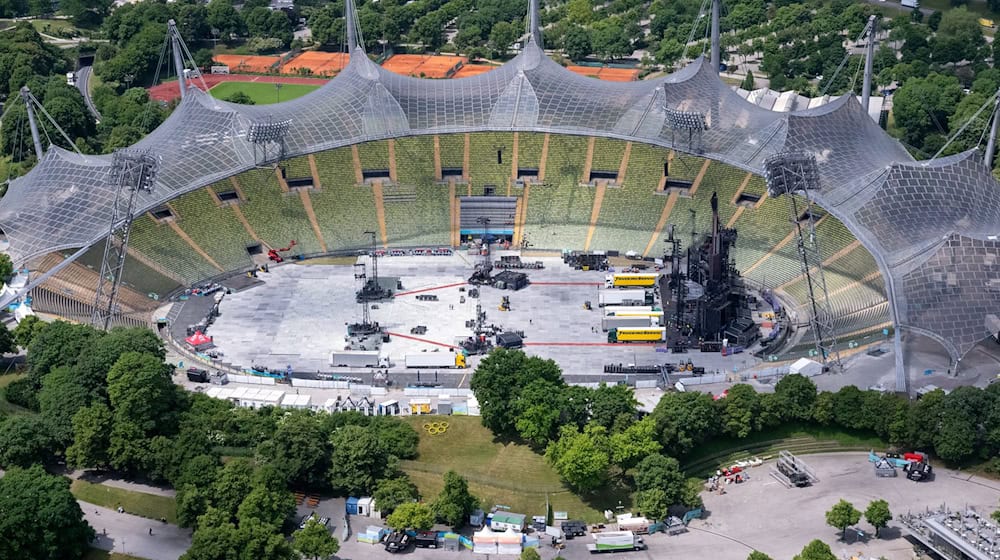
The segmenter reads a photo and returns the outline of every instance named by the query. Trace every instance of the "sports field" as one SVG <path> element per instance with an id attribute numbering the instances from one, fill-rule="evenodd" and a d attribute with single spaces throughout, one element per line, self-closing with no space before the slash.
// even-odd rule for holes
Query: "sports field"
<path id="1" fill-rule="evenodd" d="M 220 83 L 210 89 L 211 96 L 220 99 L 224 99 L 239 91 L 241 91 L 252 99 L 257 105 L 272 104 L 281 101 L 286 101 L 300 97 L 317 89 L 320 86 L 297 84 L 281 84 L 280 90 L 276 88 L 274 83 L 229 81 Z"/>

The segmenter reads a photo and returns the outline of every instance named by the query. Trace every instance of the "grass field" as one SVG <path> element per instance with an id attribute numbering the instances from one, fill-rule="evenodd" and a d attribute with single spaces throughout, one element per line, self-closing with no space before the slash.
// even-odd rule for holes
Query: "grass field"
<path id="1" fill-rule="evenodd" d="M 138 492 L 89 482 L 77 479 L 72 482 L 71 491 L 77 499 L 103 507 L 115 509 L 119 506 L 123 507 L 127 513 L 157 520 L 165 518 L 168 523 L 176 524 L 176 504 L 173 498 Z"/>
<path id="2" fill-rule="evenodd" d="M 250 97 L 258 105 L 271 104 L 281 101 L 286 101 L 300 97 L 318 89 L 319 86 L 298 84 L 283 84 L 279 91 L 275 88 L 275 84 L 269 83 L 229 81 L 220 83 L 210 90 L 211 95 L 219 99 L 224 99 L 239 91 Z"/>
<path id="3" fill-rule="evenodd" d="M 142 558 L 126 554 L 116 553 L 111 553 L 107 551 L 96 549 L 90 549 L 88 553 L 83 558 L 83 560 L 143 560 Z"/>
<path id="4" fill-rule="evenodd" d="M 8 374 L 6 375 L 0 375 L 0 413 L 13 415 L 20 414 L 34 414 L 32 411 L 8 402 L 3 396 L 4 389 L 12 382 L 24 377 L 24 374 Z"/>
<path id="5" fill-rule="evenodd" d="M 482 500 L 485 509 L 497 504 L 509 506 L 512 511 L 529 515 L 545 515 L 546 496 L 555 511 L 568 511 L 571 518 L 594 522 L 603 520 L 602 511 L 618 504 L 618 500 L 627 505 L 628 495 L 617 495 L 610 491 L 586 501 L 563 486 L 557 474 L 546 463 L 543 457 L 526 446 L 496 441 L 491 433 L 482 426 L 478 417 L 442 417 L 427 416 L 405 418 L 421 435 L 418 460 L 403 462 L 402 466 L 420 490 L 425 500 L 432 500 L 443 487 L 442 475 L 452 468 L 468 479 L 471 492 Z M 435 421 L 447 421 L 450 425 L 444 434 L 432 436 L 422 428 L 423 424 Z"/>

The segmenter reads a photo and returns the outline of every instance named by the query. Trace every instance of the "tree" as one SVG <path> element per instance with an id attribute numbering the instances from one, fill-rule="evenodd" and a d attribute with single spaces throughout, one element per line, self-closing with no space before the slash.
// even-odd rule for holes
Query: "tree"
<path id="1" fill-rule="evenodd" d="M 615 429 L 621 423 L 630 424 L 635 418 L 638 403 L 631 388 L 626 385 L 610 385 L 602 384 L 592 392 L 590 408 L 590 421 L 611 430 Z"/>
<path id="2" fill-rule="evenodd" d="M 493 26 L 489 36 L 489 46 L 501 57 L 503 57 L 520 35 L 519 29 L 509 22 L 505 21 L 500 21 Z"/>
<path id="3" fill-rule="evenodd" d="M 871 525 L 875 527 L 875 534 L 877 538 L 881 529 L 887 526 L 888 522 L 892 520 L 892 516 L 887 501 L 880 499 L 870 502 L 864 513 L 865 518 Z"/>
<path id="4" fill-rule="evenodd" d="M 574 25 L 567 30 L 564 40 L 564 47 L 567 57 L 573 60 L 581 60 L 587 57 L 593 50 L 590 33 L 585 27 Z"/>
<path id="5" fill-rule="evenodd" d="M 678 461 L 671 457 L 655 454 L 647 457 L 638 464 L 635 470 L 634 479 L 637 490 L 641 492 L 651 490 L 660 490 L 665 493 L 663 498 L 668 506 L 681 502 L 686 482 Z"/>
<path id="6" fill-rule="evenodd" d="M 407 476 L 404 475 L 396 478 L 380 480 L 377 484 L 376 488 L 372 496 L 374 498 L 379 510 L 385 515 L 390 514 L 401 504 L 417 501 L 421 498 L 418 489 L 410 480 Z"/>
<path id="7" fill-rule="evenodd" d="M 210 496 L 206 491 L 193 484 L 184 484 L 176 487 L 176 516 L 178 521 L 178 525 L 182 527 L 195 528 L 200 517 L 205 514 L 210 506 Z"/>
<path id="8" fill-rule="evenodd" d="M 743 81 L 740 86 L 743 89 L 747 91 L 753 91 L 756 87 L 755 80 L 752 72 L 748 70 L 746 75 Z"/>
<path id="9" fill-rule="evenodd" d="M 771 557 L 759 551 L 755 550 L 750 553 L 747 560 L 772 560 Z"/>
<path id="10" fill-rule="evenodd" d="M 27 349 L 35 337 L 44 329 L 47 324 L 36 315 L 29 315 L 20 320 L 13 331 L 14 340 L 16 344 L 23 349 Z"/>
<path id="11" fill-rule="evenodd" d="M 162 340 L 149 328 L 131 328 L 117 327 L 106 333 L 102 333 L 79 358 L 76 369 L 78 383 L 88 388 L 94 397 L 103 400 L 107 400 L 108 373 L 119 359 L 127 352 L 137 352 L 154 356 L 159 362 L 165 360 L 166 354 Z"/>
<path id="12" fill-rule="evenodd" d="M 314 413 L 307 411 L 294 411 L 283 418 L 271 438 L 259 446 L 256 455 L 260 463 L 271 465 L 286 476 L 286 483 L 292 486 L 302 487 L 311 486 L 326 486 L 326 473 L 330 467 L 330 453 L 331 449 L 329 432 L 323 427 L 322 420 Z"/>
<path id="13" fill-rule="evenodd" d="M 467 480 L 454 471 L 448 471 L 444 476 L 444 487 L 430 507 L 437 519 L 455 528 L 463 526 L 471 513 L 479 506 L 479 500 L 469 492 Z"/>
<path id="14" fill-rule="evenodd" d="M 181 558 L 185 560 L 228 560 L 232 558 L 266 558 L 270 560 L 297 560 L 299 557 L 284 536 L 273 531 L 271 527 L 252 519 L 238 527 L 230 523 L 208 523 L 208 519 L 203 518 L 199 520 L 200 528 L 193 534 L 192 545 Z"/>
<path id="15" fill-rule="evenodd" d="M 631 42 L 619 18 L 601 19 L 593 24 L 591 37 L 594 51 L 607 59 L 618 58 L 631 54 L 632 50 Z"/>
<path id="16" fill-rule="evenodd" d="M 43 376 L 47 374 L 50 370 L 60 366 L 74 366 L 81 355 L 92 346 L 92 342 L 100 336 L 100 332 L 86 325 L 76 325 L 63 321 L 53 321 L 35 335 L 27 349 L 27 360 L 30 377 L 39 385 Z"/>
<path id="17" fill-rule="evenodd" d="M 345 426 L 336 430 L 330 439 L 333 450 L 330 456 L 329 481 L 335 491 L 348 495 L 369 495 L 376 486 L 378 481 L 396 474 L 398 462 L 397 458 L 389 453 L 384 444 L 369 430 L 360 426 Z"/>
<path id="18" fill-rule="evenodd" d="M 0 282 L 6 282 L 13 275 L 14 269 L 13 264 L 9 256 L 5 253 L 0 254 Z"/>
<path id="19" fill-rule="evenodd" d="M 0 422 L 0 467 L 6 468 L 19 467 L 28 467 L 32 465 L 50 462 L 53 455 L 53 442 L 47 431 L 43 419 L 31 416 L 12 416 Z"/>
<path id="20" fill-rule="evenodd" d="M 239 458 L 227 463 L 222 469 L 211 488 L 211 504 L 229 519 L 233 518 L 237 515 L 239 507 L 253 489 L 252 479 L 254 467 L 251 460 L 244 458 Z"/>
<path id="21" fill-rule="evenodd" d="M 326 558 L 338 552 L 340 547 L 337 539 L 332 536 L 327 528 L 319 523 L 315 518 L 310 518 L 302 529 L 296 530 L 292 536 L 292 547 L 304 556 L 313 559 Z"/>
<path id="22" fill-rule="evenodd" d="M 399 530 L 407 529 L 424 530 L 430 529 L 434 523 L 434 516 L 430 508 L 424 504 L 416 503 L 408 503 L 399 505 L 394 512 L 386 518 L 386 522 L 389 527 Z"/>
<path id="23" fill-rule="evenodd" d="M 846 528 L 857 523 L 861 517 L 861 512 L 856 509 L 851 503 L 842 499 L 825 514 L 827 524 L 842 530 L 842 538 L 846 533 Z"/>
<path id="24" fill-rule="evenodd" d="M 92 528 L 87 524 L 79 504 L 70 492 L 70 484 L 67 478 L 47 474 L 41 466 L 36 465 L 28 469 L 11 469 L 0 481 L 0 510 L 3 514 L 0 518 L 0 558 L 44 560 L 80 559 L 89 551 L 89 543 L 95 536 Z"/>
<path id="25" fill-rule="evenodd" d="M 960 101 L 962 94 L 961 87 L 956 77 L 941 75 L 933 72 L 925 77 L 908 78 L 894 95 L 893 115 L 898 126 L 904 130 L 903 139 L 906 143 L 919 147 L 925 146 L 925 136 L 945 126 Z"/>
<path id="26" fill-rule="evenodd" d="M 239 13 L 235 9 L 230 1 L 226 0 L 212 0 L 208 3 L 206 15 L 206 22 L 211 28 L 219 30 L 220 34 L 224 41 L 229 41 L 230 37 L 234 35 L 238 35 L 242 33 L 244 25 Z"/>
<path id="27" fill-rule="evenodd" d="M 276 531 L 280 530 L 286 519 L 292 517 L 296 508 L 294 495 L 289 491 L 283 488 L 273 489 L 261 486 L 255 488 L 244 498 L 237 511 L 237 517 L 241 526 L 253 519 L 271 527 Z"/>
<path id="28" fill-rule="evenodd" d="M 534 381 L 548 382 L 555 387 L 564 387 L 559 367 L 551 360 L 545 360 L 534 356 L 529 357 L 519 350 L 501 349 L 495 350 L 482 360 L 473 375 L 470 385 L 480 403 L 482 424 L 496 435 L 511 437 L 517 435 L 514 407 L 521 390 Z"/>
<path id="29" fill-rule="evenodd" d="M 636 506 L 643 516 L 652 519 L 658 520 L 665 519 L 668 513 L 669 508 L 672 504 L 667 496 L 667 492 L 662 488 L 652 488 L 650 489 L 638 491 L 636 495 Z"/>
<path id="30" fill-rule="evenodd" d="M 85 468 L 89 467 L 101 469 L 109 465 L 110 461 L 108 451 L 110 445 L 109 436 L 113 420 L 111 410 L 105 405 L 99 403 L 80 409 L 73 418 L 73 443 L 66 451 L 66 460 L 69 465 L 78 468 Z"/>
<path id="31" fill-rule="evenodd" d="M 817 539 L 807 544 L 800 553 L 793 558 L 793 560 L 836 560 L 837 558 L 827 544 Z"/>
<path id="32" fill-rule="evenodd" d="M 75 373 L 67 367 L 60 367 L 51 371 L 42 381 L 42 387 L 37 396 L 42 419 L 48 433 L 62 449 L 73 443 L 73 419 L 77 412 L 90 404 L 90 391 L 78 382 Z"/>
<path id="33" fill-rule="evenodd" d="M 611 461 L 623 470 L 634 467 L 637 463 L 645 458 L 659 453 L 662 445 L 657 441 L 655 421 L 652 417 L 648 416 L 642 420 L 631 425 L 622 432 L 613 434 L 610 439 L 611 445 Z"/>
<path id="34" fill-rule="evenodd" d="M 776 383 L 774 394 L 782 411 L 782 419 L 786 421 L 810 421 L 813 416 L 813 406 L 817 397 L 817 389 L 815 383 L 807 377 L 800 374 L 791 374 L 785 376 Z"/>
<path id="35" fill-rule="evenodd" d="M 684 456 L 697 445 L 719 432 L 719 416 L 711 395 L 699 392 L 671 392 L 663 395 L 652 413 L 664 452 L 671 456 Z"/>
<path id="36" fill-rule="evenodd" d="M 546 458 L 559 474 L 564 481 L 579 492 L 586 493 L 593 491 L 603 486 L 607 480 L 610 461 L 606 444 L 599 439 L 603 436 L 603 427 L 594 430 L 589 427 L 583 434 L 574 426 L 562 426 L 559 439 L 549 444 L 546 453 Z"/>
<path id="37" fill-rule="evenodd" d="M 541 557 L 535 548 L 525 548 L 522 552 L 520 556 L 520 560 L 541 560 Z"/>
<path id="38" fill-rule="evenodd" d="M 114 417 L 111 431 L 108 452 L 111 465 L 118 469 L 129 471 L 147 470 L 152 464 L 153 455 L 150 446 L 150 440 L 157 435 L 169 436 L 175 433 L 178 416 L 179 389 L 173 384 L 170 375 L 171 368 L 154 355 L 136 352 L 126 352 L 118 360 L 108 373 L 108 393 Z"/>
<path id="39" fill-rule="evenodd" d="M 744 438 L 757 428 L 760 410 L 760 404 L 758 396 L 753 387 L 747 384 L 737 384 L 730 388 L 728 393 L 724 399 L 720 399 L 722 428 L 723 433 L 732 437 Z"/>

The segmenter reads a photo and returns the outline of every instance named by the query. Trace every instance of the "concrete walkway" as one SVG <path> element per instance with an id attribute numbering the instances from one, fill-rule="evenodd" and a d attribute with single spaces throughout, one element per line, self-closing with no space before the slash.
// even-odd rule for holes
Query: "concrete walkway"
<path id="1" fill-rule="evenodd" d="M 190 547 L 192 531 L 168 524 L 161 523 L 126 513 L 120 514 L 113 510 L 80 501 L 86 520 L 96 531 L 97 537 L 92 546 L 99 549 L 132 555 L 151 560 L 177 560 Z"/>
<path id="2" fill-rule="evenodd" d="M 66 476 L 73 480 L 80 479 L 91 483 L 114 487 L 126 490 L 172 498 L 176 497 L 176 493 L 173 489 L 132 482 L 120 479 L 108 478 L 102 475 L 96 475 L 90 471 L 76 470 L 66 474 Z"/>

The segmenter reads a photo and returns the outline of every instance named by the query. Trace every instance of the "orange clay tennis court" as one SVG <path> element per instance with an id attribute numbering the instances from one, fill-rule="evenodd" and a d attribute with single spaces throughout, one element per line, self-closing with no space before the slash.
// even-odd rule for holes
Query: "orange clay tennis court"
<path id="1" fill-rule="evenodd" d="M 452 56 L 404 54 L 398 54 L 391 57 L 383 63 L 383 67 L 397 74 L 428 78 L 452 78 L 461 65 L 467 64 L 468 59 L 464 57 Z"/>
<path id="2" fill-rule="evenodd" d="M 485 73 L 500 67 L 499 66 L 472 64 L 465 64 L 456 72 L 452 76 L 453 79 L 470 77 Z"/>
<path id="3" fill-rule="evenodd" d="M 620 82 L 637 81 L 639 74 L 639 69 L 618 68 L 604 67 L 578 66 L 571 65 L 566 68 L 577 74 L 585 76 L 597 78 L 605 81 Z"/>
<path id="4" fill-rule="evenodd" d="M 311 75 L 332 77 L 341 71 L 349 62 L 349 53 L 335 53 L 315 51 L 304 51 L 283 65 L 282 70 L 282 74 L 298 74 L 301 69 L 307 69 Z"/>
<path id="5" fill-rule="evenodd" d="M 217 64 L 228 66 L 233 73 L 269 73 L 275 71 L 281 61 L 281 57 L 277 56 L 233 55 L 228 54 L 218 54 L 213 56 L 213 60 Z"/>

